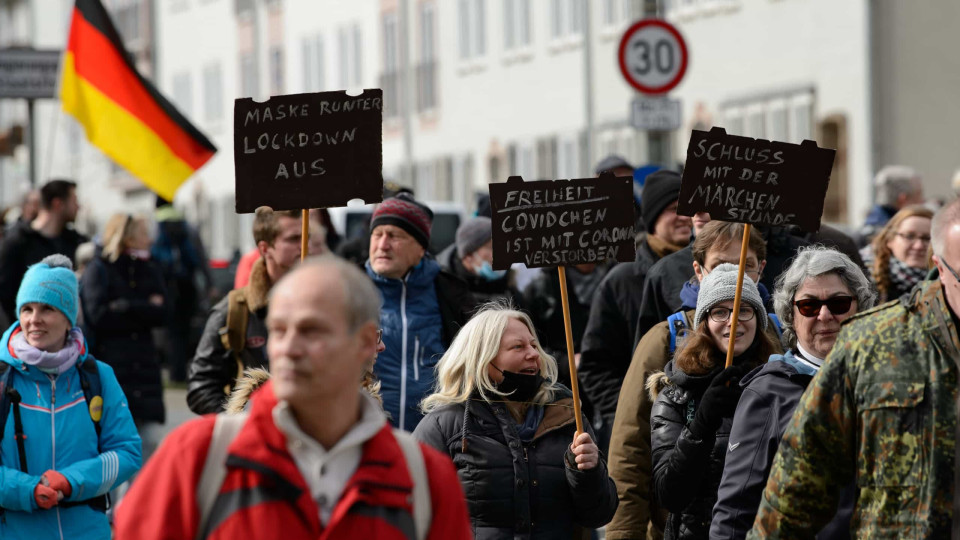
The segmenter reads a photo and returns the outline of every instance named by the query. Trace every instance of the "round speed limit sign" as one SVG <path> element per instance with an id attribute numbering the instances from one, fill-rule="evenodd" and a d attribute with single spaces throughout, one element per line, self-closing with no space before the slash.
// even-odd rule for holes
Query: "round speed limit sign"
<path id="1" fill-rule="evenodd" d="M 660 19 L 645 19 L 634 24 L 625 32 L 620 42 L 618 53 L 620 69 L 627 82 L 639 91 L 648 94 L 658 94 L 665 93 L 674 88 L 682 79 L 687 68 L 688 56 L 686 45 L 678 30 L 672 25 Z"/>

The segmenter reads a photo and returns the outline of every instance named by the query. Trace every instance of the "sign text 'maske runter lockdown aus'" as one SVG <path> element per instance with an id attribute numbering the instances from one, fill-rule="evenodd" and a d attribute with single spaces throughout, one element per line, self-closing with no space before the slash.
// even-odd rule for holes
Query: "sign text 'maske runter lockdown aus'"
<path id="1" fill-rule="evenodd" d="M 688 148 L 677 213 L 691 216 L 697 212 L 709 212 L 712 219 L 771 226 L 795 226 L 805 231 L 813 232 L 819 230 L 823 207 L 836 150 L 819 148 L 814 141 L 806 140 L 799 145 L 795 144 L 728 135 L 723 128 L 714 127 L 710 132 L 693 130 Z"/>
<path id="2" fill-rule="evenodd" d="M 382 89 L 368 89 L 358 96 L 352 96 L 342 91 L 274 96 L 264 103 L 259 103 L 250 98 L 236 99 L 234 111 L 234 145 L 236 188 L 236 212 L 241 213 L 253 212 L 258 206 L 269 206 L 275 210 L 289 210 L 346 206 L 350 199 L 362 199 L 367 203 L 381 202 L 382 198 Z"/>
<path id="3" fill-rule="evenodd" d="M 524 182 L 520 176 L 510 177 L 506 183 L 494 183 L 489 185 L 492 212 L 494 269 L 508 269 L 512 263 L 522 263 L 531 268 L 565 266 L 601 262 L 610 259 L 626 262 L 635 260 L 632 177 L 616 177 L 608 172 L 599 178 Z"/>

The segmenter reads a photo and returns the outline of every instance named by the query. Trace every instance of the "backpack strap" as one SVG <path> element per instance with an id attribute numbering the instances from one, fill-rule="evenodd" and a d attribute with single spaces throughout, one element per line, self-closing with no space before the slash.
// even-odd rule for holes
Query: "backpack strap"
<path id="1" fill-rule="evenodd" d="M 98 440 L 98 453 L 101 452 L 100 438 L 102 429 L 101 423 L 103 408 L 102 385 L 96 360 L 88 355 L 85 361 L 78 365 L 81 387 L 88 406 L 89 413 L 94 425 Z"/>
<path id="2" fill-rule="evenodd" d="M 679 331 L 686 327 L 685 313 L 683 311 L 679 311 L 672 314 L 667 318 L 669 331 L 670 331 L 669 351 L 672 355 L 676 350 L 677 344 L 676 342 Z"/>
<path id="3" fill-rule="evenodd" d="M 245 293 L 245 288 L 231 290 L 228 296 L 228 304 L 226 324 L 218 331 L 224 348 L 231 352 L 237 364 L 237 373 L 234 379 L 235 381 L 242 377 L 244 369 L 244 365 L 241 354 L 245 347 L 249 313 Z M 228 384 L 224 389 L 225 394 L 230 395 L 233 384 Z"/>
<path id="4" fill-rule="evenodd" d="M 418 442 L 410 433 L 397 429 L 393 429 L 393 434 L 402 451 L 413 482 L 413 515 L 417 540 L 426 540 L 432 521 L 432 504 L 428 478 L 422 451 Z"/>
<path id="5" fill-rule="evenodd" d="M 782 335 L 783 331 L 782 328 L 782 324 L 778 316 L 774 313 L 769 313 L 768 316 L 770 320 L 774 323 L 774 327 L 778 334 L 778 338 L 782 339 Z"/>
<path id="6" fill-rule="evenodd" d="M 227 471 L 226 466 L 227 449 L 244 425 L 249 414 L 245 412 L 236 414 L 221 413 L 216 415 L 213 433 L 200 479 L 197 485 L 196 498 L 200 518 L 198 524 L 196 538 L 202 540 L 208 536 L 209 517 L 220 490 Z"/>
<path id="7" fill-rule="evenodd" d="M 5 423 L 9 414 L 11 402 L 10 397 L 7 393 L 7 388 L 12 388 L 12 376 L 13 370 L 10 369 L 11 366 L 5 362 L 0 361 L 0 438 L 4 432 Z"/>

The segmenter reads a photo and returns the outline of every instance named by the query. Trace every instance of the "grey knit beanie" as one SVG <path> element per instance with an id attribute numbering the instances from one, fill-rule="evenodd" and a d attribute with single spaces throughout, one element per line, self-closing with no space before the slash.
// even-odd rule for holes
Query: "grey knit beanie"
<path id="1" fill-rule="evenodd" d="M 735 297 L 738 272 L 738 266 L 726 263 L 714 268 L 703 280 L 700 285 L 693 327 L 698 328 L 701 321 L 705 320 L 710 309 L 718 304 L 728 300 L 732 301 Z M 752 306 L 757 317 L 760 330 L 765 331 L 767 324 L 766 311 L 756 285 L 750 277 L 744 276 L 741 300 L 741 306 L 746 303 Z"/>
<path id="2" fill-rule="evenodd" d="M 456 232 L 456 247 L 458 256 L 462 258 L 475 252 L 492 238 L 492 223 L 490 218 L 481 216 L 477 216 L 469 219 L 462 223 Z"/>

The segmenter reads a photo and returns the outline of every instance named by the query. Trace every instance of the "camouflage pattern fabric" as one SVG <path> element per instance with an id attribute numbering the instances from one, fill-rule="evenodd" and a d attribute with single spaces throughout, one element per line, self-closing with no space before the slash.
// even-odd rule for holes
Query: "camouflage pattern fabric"
<path id="1" fill-rule="evenodd" d="M 939 281 L 926 281 L 910 295 L 849 318 L 844 325 L 834 349 L 805 392 L 778 449 L 753 529 L 747 538 L 812 538 L 834 516 L 841 488 L 855 479 L 859 493 L 851 524 L 852 537 L 876 539 L 915 538 L 950 538 L 957 431 L 958 366 L 960 343 Z"/>

